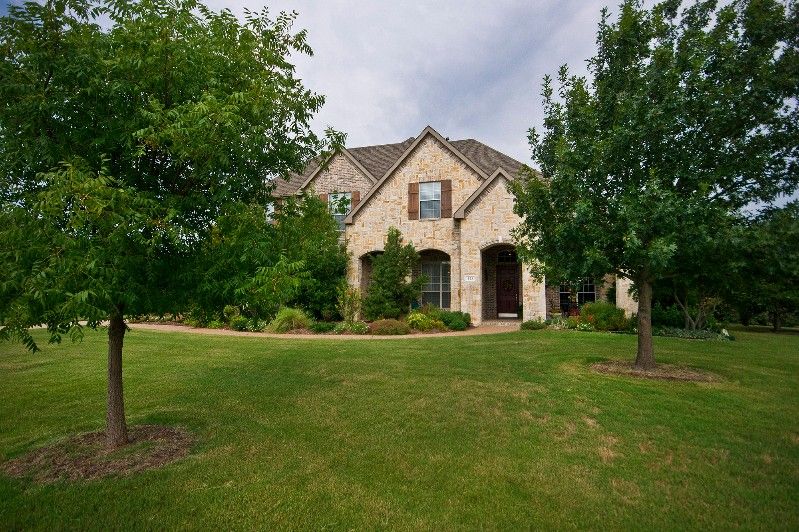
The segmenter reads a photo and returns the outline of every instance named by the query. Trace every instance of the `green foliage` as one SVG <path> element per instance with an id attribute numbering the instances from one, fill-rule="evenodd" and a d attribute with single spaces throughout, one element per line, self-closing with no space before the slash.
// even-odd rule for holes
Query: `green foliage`
<path id="1" fill-rule="evenodd" d="M 252 312 L 256 316 L 274 316 L 282 306 L 286 304 L 296 296 L 303 280 L 308 278 L 309 274 L 305 268 L 305 262 L 301 260 L 292 262 L 283 253 L 273 265 L 257 267 L 253 278 L 236 291 L 237 294 Z"/>
<path id="2" fill-rule="evenodd" d="M 277 333 L 282 333 L 300 329 L 305 329 L 309 328 L 311 321 L 308 317 L 302 310 L 294 308 L 281 308 L 273 320 L 269 324 L 267 328 L 270 332 Z"/>
<path id="3" fill-rule="evenodd" d="M 579 318 L 575 316 L 570 316 L 566 318 L 565 323 L 565 327 L 568 329 L 577 329 L 580 323 Z"/>
<path id="4" fill-rule="evenodd" d="M 521 330 L 539 330 L 546 329 L 549 325 L 547 322 L 539 318 L 537 319 L 524 321 L 520 326 Z"/>
<path id="5" fill-rule="evenodd" d="M 597 330 L 602 331 L 622 331 L 628 329 L 628 321 L 625 317 L 623 309 L 618 308 L 611 303 L 604 301 L 596 301 L 584 305 L 581 309 L 580 313 L 581 321 L 589 323 Z"/>
<path id="6" fill-rule="evenodd" d="M 361 297 L 360 292 L 357 288 L 350 286 L 346 281 L 339 284 L 337 295 L 337 311 L 346 323 L 353 323 L 357 318 L 361 309 Z"/>
<path id="7" fill-rule="evenodd" d="M 284 176 L 299 170 L 328 143 L 312 132 L 310 122 L 324 98 L 304 88 L 290 61 L 292 53 L 310 53 L 305 32 L 292 33 L 293 14 L 249 13 L 242 21 L 226 11 L 215 12 L 195 1 L 164 2 L 121 0 L 65 1 L 9 5 L 7 16 L 0 18 L 0 234 L 0 264 L 4 277 L 0 302 L 0 335 L 26 339 L 24 328 L 46 322 L 53 342 L 65 334 L 78 338 L 84 319 L 91 327 L 112 316 L 177 313 L 199 297 L 205 270 L 197 267 L 220 217 L 242 205 L 266 203 L 271 189 L 264 176 Z M 207 309 L 207 320 L 233 298 Z M 330 133 L 329 142 L 339 143 L 341 136 Z"/>
<path id="8" fill-rule="evenodd" d="M 588 61 L 591 79 L 570 75 L 566 66 L 559 71 L 557 91 L 549 77 L 543 79 L 544 128 L 530 131 L 530 143 L 541 174 L 530 171 L 510 185 L 516 198 L 515 211 L 523 220 L 516 233 L 519 254 L 537 274 L 570 279 L 614 273 L 634 280 L 640 298 L 639 318 L 648 326 L 640 328 L 639 359 L 653 365 L 649 319 L 651 284 L 669 277 L 724 271 L 729 258 L 724 238 L 735 224 L 738 210 L 754 201 L 769 202 L 780 193 L 791 193 L 799 183 L 795 165 L 799 152 L 799 106 L 786 103 L 797 99 L 799 84 L 795 83 L 797 13 L 776 0 L 743 0 L 719 5 L 715 2 L 694 2 L 680 13 L 679 2 L 663 2 L 648 10 L 637 0 L 623 0 L 615 24 L 604 10 L 597 37 L 597 54 Z"/>
<path id="9" fill-rule="evenodd" d="M 225 305 L 223 309 L 223 316 L 228 323 L 233 317 L 240 315 L 240 310 L 237 306 L 231 305 Z"/>
<path id="10" fill-rule="evenodd" d="M 434 321 L 429 315 L 417 310 L 416 310 L 409 313 L 406 318 L 406 321 L 411 328 L 420 331 L 428 331 L 432 329 Z"/>
<path id="11" fill-rule="evenodd" d="M 213 329 L 219 329 L 223 328 L 225 324 L 222 321 L 218 320 L 210 320 L 212 321 L 208 322 L 207 327 Z"/>
<path id="12" fill-rule="evenodd" d="M 377 320 L 369 324 L 369 328 L 370 334 L 377 335 L 405 335 L 411 333 L 411 328 L 408 323 L 400 320 L 392 319 L 380 319 L 382 320 Z"/>
<path id="13" fill-rule="evenodd" d="M 424 275 L 409 281 L 413 268 L 419 263 L 419 256 L 411 243 L 403 245 L 401 232 L 392 226 L 388 231 L 384 252 L 372 258 L 372 274 L 367 295 L 363 303 L 363 309 L 365 317 L 371 320 L 383 318 L 398 318 L 407 313 L 412 302 L 418 300 L 421 294 L 421 288 L 425 281 Z"/>
<path id="14" fill-rule="evenodd" d="M 467 329 L 471 324 L 471 317 L 469 313 L 458 311 L 450 311 L 439 308 L 433 305 L 428 304 L 421 307 L 418 311 L 428 316 L 434 321 L 439 321 L 444 324 L 446 329 L 461 331 Z"/>
<path id="15" fill-rule="evenodd" d="M 369 327 L 366 323 L 359 321 L 352 322 L 342 322 L 338 323 L 334 329 L 334 334 L 354 334 L 361 335 L 369 333 Z"/>
<path id="16" fill-rule="evenodd" d="M 337 322 L 312 321 L 308 328 L 313 332 L 319 334 L 329 333 L 334 331 L 337 325 Z"/>
<path id="17" fill-rule="evenodd" d="M 742 258 L 735 284 L 728 290 L 727 299 L 737 307 L 743 323 L 747 323 L 754 315 L 765 311 L 775 331 L 779 329 L 793 313 L 799 312 L 799 201 L 794 201 L 781 208 L 767 208 L 754 219 L 746 229 L 744 245 L 741 252 Z"/>
<path id="18" fill-rule="evenodd" d="M 682 328 L 684 325 L 684 317 L 680 309 L 675 304 L 664 308 L 660 303 L 656 303 L 652 309 L 652 322 L 653 326 L 662 326 L 678 328 Z"/>
<path id="19" fill-rule="evenodd" d="M 240 315 L 236 315 L 229 320 L 229 324 L 232 329 L 238 331 L 245 331 L 249 330 L 250 326 L 250 321 L 247 317 Z"/>

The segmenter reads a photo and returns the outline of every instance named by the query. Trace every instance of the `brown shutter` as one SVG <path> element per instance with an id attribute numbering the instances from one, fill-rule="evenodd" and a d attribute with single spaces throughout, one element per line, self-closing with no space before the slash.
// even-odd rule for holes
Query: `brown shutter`
<path id="1" fill-rule="evenodd" d="M 441 180 L 441 218 L 452 218 L 452 180 Z"/>
<path id="2" fill-rule="evenodd" d="M 319 196 L 320 200 L 326 204 L 328 203 L 328 194 L 320 194 Z"/>
<path id="3" fill-rule="evenodd" d="M 413 183 L 409 183 L 408 188 L 408 220 L 415 220 L 419 219 L 419 185 L 418 181 Z"/>
<path id="4" fill-rule="evenodd" d="M 360 192 L 358 191 L 353 191 L 352 193 L 351 206 L 350 210 L 354 210 L 360 202 Z"/>

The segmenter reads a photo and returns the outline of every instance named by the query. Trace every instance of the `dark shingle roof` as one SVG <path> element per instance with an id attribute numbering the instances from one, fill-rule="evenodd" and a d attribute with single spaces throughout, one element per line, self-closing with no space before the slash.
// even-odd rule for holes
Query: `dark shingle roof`
<path id="1" fill-rule="evenodd" d="M 457 150 L 489 176 L 501 167 L 511 176 L 515 176 L 524 165 L 520 162 L 474 139 L 450 141 Z M 417 140 L 412 137 L 402 142 L 396 143 L 352 148 L 348 148 L 348 152 L 378 181 L 410 146 Z M 316 160 L 307 166 L 303 174 L 292 174 L 289 180 L 277 179 L 274 195 L 279 196 L 286 196 L 297 192 L 299 188 L 313 173 L 318 167 L 320 161 Z"/>

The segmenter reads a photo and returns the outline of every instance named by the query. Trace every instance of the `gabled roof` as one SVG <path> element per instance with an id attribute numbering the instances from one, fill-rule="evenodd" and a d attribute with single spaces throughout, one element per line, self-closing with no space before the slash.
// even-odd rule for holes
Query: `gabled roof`
<path id="1" fill-rule="evenodd" d="M 408 156 L 412 150 L 427 134 L 431 134 L 476 172 L 482 179 L 486 179 L 494 173 L 497 168 L 501 168 L 512 176 L 516 176 L 524 164 L 474 139 L 469 139 L 450 141 L 444 138 L 428 125 L 417 137 L 410 137 L 403 142 L 343 149 L 342 153 L 371 180 L 376 188 L 383 178 Z M 331 158 L 323 159 L 316 158 L 310 163 L 301 174 L 291 174 L 289 180 L 275 179 L 275 196 L 288 196 L 298 193 L 308 184 Z M 365 203 L 365 197 L 361 204 Z"/>
<path id="2" fill-rule="evenodd" d="M 497 179 L 503 178 L 510 181 L 513 178 L 502 168 L 497 168 L 495 172 L 490 177 L 484 181 L 478 189 L 474 191 L 461 207 L 457 209 L 453 215 L 454 218 L 458 219 L 462 219 L 466 217 L 466 212 L 471 205 L 478 200 L 485 190 L 491 186 Z"/>

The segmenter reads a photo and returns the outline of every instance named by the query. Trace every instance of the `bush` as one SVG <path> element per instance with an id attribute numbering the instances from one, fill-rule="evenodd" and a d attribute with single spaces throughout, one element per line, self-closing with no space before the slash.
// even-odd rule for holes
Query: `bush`
<path id="1" fill-rule="evenodd" d="M 406 316 L 406 321 L 411 328 L 420 331 L 428 331 L 432 329 L 434 320 L 427 314 L 420 311 L 413 311 Z"/>
<path id="2" fill-rule="evenodd" d="M 581 321 L 590 324 L 595 330 L 602 331 L 619 331 L 626 330 L 628 326 L 627 320 L 624 315 L 624 311 L 611 303 L 604 301 L 596 301 L 584 305 L 581 309 Z"/>
<path id="3" fill-rule="evenodd" d="M 406 323 L 402 321 L 393 319 L 384 319 L 382 320 L 377 320 L 369 325 L 369 330 L 371 334 L 378 335 L 402 335 L 409 334 L 412 328 Z"/>
<path id="4" fill-rule="evenodd" d="M 337 325 L 335 322 L 315 321 L 310 324 L 308 328 L 313 332 L 319 334 L 328 333 L 334 331 Z"/>
<path id="5" fill-rule="evenodd" d="M 570 316 L 566 318 L 565 323 L 565 327 L 568 329 L 577 329 L 578 325 L 579 325 L 579 321 L 578 317 L 572 316 Z"/>
<path id="6" fill-rule="evenodd" d="M 557 315 L 559 316 L 555 316 L 545 322 L 553 329 L 560 330 L 567 329 L 567 320 L 561 316 Z"/>
<path id="7" fill-rule="evenodd" d="M 652 308 L 651 313 L 651 319 L 653 327 L 658 326 L 677 328 L 683 328 L 685 324 L 685 319 L 682 311 L 675 305 L 667 307 L 663 307 L 660 303 L 656 303 Z"/>
<path id="8" fill-rule="evenodd" d="M 523 330 L 537 330 L 546 329 L 549 324 L 545 321 L 544 321 L 539 318 L 534 320 L 529 320 L 522 323 L 520 328 Z"/>
<path id="9" fill-rule="evenodd" d="M 278 312 L 274 319 L 269 323 L 268 328 L 269 332 L 281 333 L 298 329 L 305 329 L 309 327 L 310 323 L 310 319 L 302 310 L 294 308 L 281 308 Z"/>
<path id="10" fill-rule="evenodd" d="M 232 305 L 225 305 L 223 312 L 224 317 L 225 321 L 229 323 L 232 318 L 240 315 L 240 310 L 238 306 Z"/>
<path id="11" fill-rule="evenodd" d="M 471 324 L 471 317 L 469 313 L 457 311 L 449 311 L 430 305 L 423 305 L 418 312 L 428 316 L 431 320 L 442 322 L 448 329 L 461 331 L 467 329 Z"/>
<path id="12" fill-rule="evenodd" d="M 249 329 L 250 323 L 249 319 L 244 316 L 239 315 L 237 316 L 233 316 L 230 320 L 229 324 L 232 329 L 238 331 L 246 331 Z"/>
<path id="13" fill-rule="evenodd" d="M 208 328 L 215 329 L 219 329 L 223 328 L 225 324 L 222 321 L 218 320 L 211 320 L 207 325 Z"/>
<path id="14" fill-rule="evenodd" d="M 413 268 L 419 263 L 419 256 L 411 243 L 403 245 L 400 231 L 394 227 L 388 229 L 387 239 L 383 253 L 372 258 L 372 272 L 367 295 L 363 302 L 363 311 L 366 319 L 398 318 L 406 313 L 410 307 L 412 302 L 419 299 L 421 292 L 421 288 L 426 279 L 423 275 L 409 281 Z"/>
<path id="15" fill-rule="evenodd" d="M 358 321 L 350 323 L 344 322 L 338 323 L 335 327 L 333 332 L 337 334 L 365 334 L 369 332 L 369 327 L 366 323 Z"/>
<path id="16" fill-rule="evenodd" d="M 353 323 L 357 318 L 361 309 L 361 296 L 359 290 L 344 282 L 339 287 L 337 293 L 337 309 L 345 323 Z"/>

